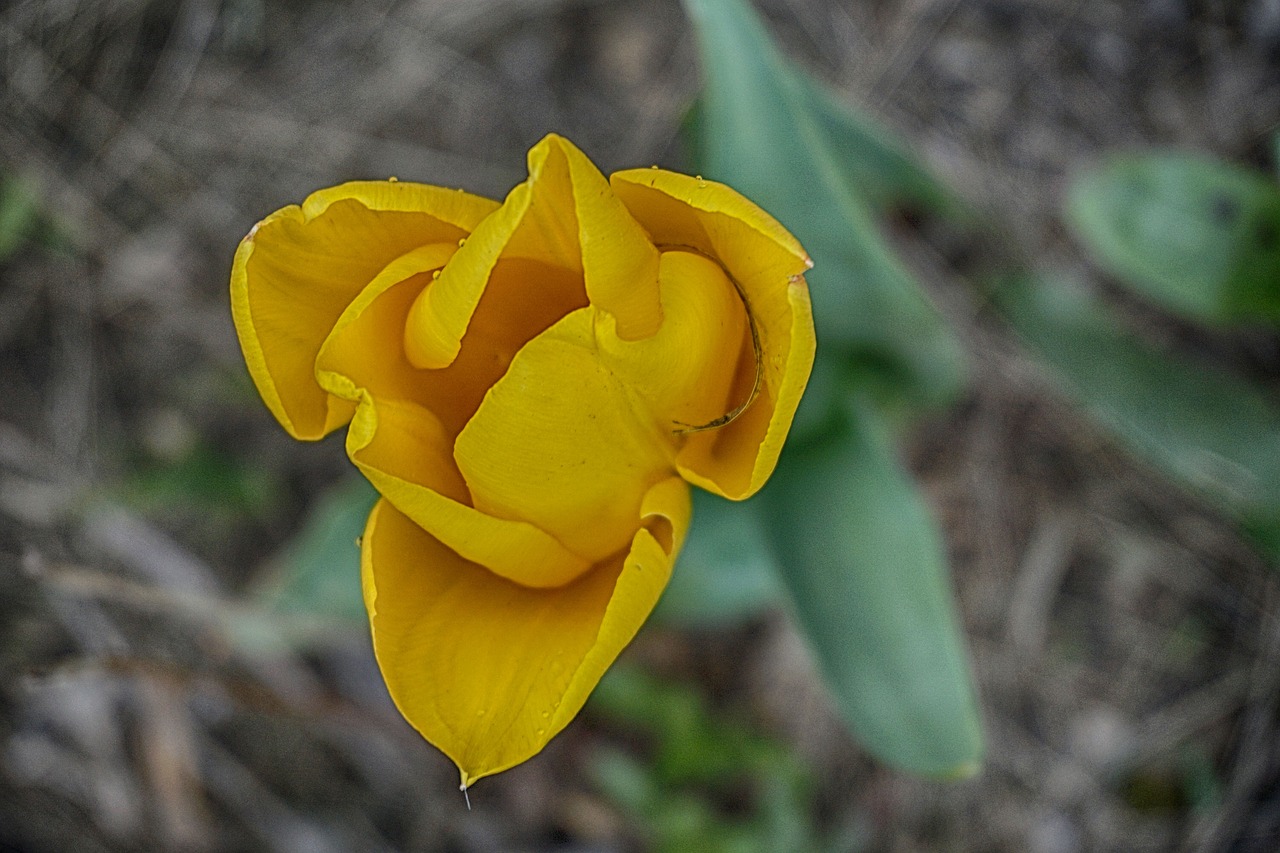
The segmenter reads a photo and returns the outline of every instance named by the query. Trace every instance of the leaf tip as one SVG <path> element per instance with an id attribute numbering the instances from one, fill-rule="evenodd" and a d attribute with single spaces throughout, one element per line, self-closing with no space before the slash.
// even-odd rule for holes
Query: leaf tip
<path id="1" fill-rule="evenodd" d="M 969 779 L 980 773 L 983 767 L 983 762 L 979 759 L 974 759 L 954 766 L 944 771 L 939 778 L 943 781 L 953 782 Z"/>

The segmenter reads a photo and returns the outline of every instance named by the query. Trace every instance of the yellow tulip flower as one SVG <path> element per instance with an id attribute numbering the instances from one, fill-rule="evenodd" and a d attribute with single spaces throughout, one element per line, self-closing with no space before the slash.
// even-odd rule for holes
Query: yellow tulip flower
<path id="1" fill-rule="evenodd" d="M 269 216 L 252 229 L 235 254 L 231 283 L 233 316 L 248 368 L 268 408 L 292 436 L 313 441 L 348 423 L 345 450 L 381 495 L 362 539 L 362 577 L 375 654 L 392 698 L 409 723 L 458 765 L 464 786 L 535 756 L 577 713 L 605 671 L 647 618 L 666 584 L 690 522 L 689 483 L 735 500 L 754 494 L 771 474 L 812 366 L 815 342 L 804 271 L 812 264 L 796 240 L 758 207 L 723 185 L 654 168 L 616 172 L 607 180 L 573 144 L 552 134 L 528 152 L 529 177 L 500 204 L 462 191 L 397 181 L 355 182 L 324 190 Z"/>

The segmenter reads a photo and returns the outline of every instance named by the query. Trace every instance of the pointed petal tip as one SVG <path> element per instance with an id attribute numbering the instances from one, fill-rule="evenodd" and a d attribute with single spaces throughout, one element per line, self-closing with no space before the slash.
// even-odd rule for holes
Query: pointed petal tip
<path id="1" fill-rule="evenodd" d="M 567 138 L 553 131 L 544 135 L 533 147 L 530 151 L 541 149 L 544 150 L 551 148 L 555 148 L 564 152 L 574 152 L 581 153 L 581 149 Z"/>

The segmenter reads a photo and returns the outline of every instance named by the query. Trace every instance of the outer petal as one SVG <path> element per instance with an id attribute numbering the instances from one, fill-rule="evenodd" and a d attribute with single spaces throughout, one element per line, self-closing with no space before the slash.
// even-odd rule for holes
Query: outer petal
<path id="1" fill-rule="evenodd" d="M 801 274 L 812 265 L 799 243 L 760 208 L 722 184 L 655 169 L 641 169 L 615 173 L 610 177 L 614 191 L 636 218 L 650 233 L 660 249 L 687 247 L 717 260 L 742 290 L 760 338 L 762 354 L 762 383 L 758 398 L 741 416 L 723 428 L 692 434 L 677 458 L 677 468 L 688 481 L 728 498 L 743 499 L 756 491 L 772 473 L 811 369 L 816 345 L 807 288 Z M 745 376 L 747 389 L 753 377 Z"/>
<path id="2" fill-rule="evenodd" d="M 491 516 L 472 508 L 470 495 L 451 454 L 459 413 L 464 421 L 476 407 L 488 386 L 505 370 L 506 361 L 495 362 L 495 349 L 480 353 L 476 363 L 460 360 L 443 372 L 414 369 L 403 356 L 400 333 L 410 304 L 430 279 L 429 273 L 457 246 L 436 244 L 416 249 L 390 263 L 342 314 L 316 360 L 316 378 L 327 391 L 359 404 L 347 438 L 347 453 L 376 488 L 395 506 L 452 549 L 508 578 L 529 586 L 552 586 L 565 583 L 590 568 L 591 562 L 571 552 L 550 535 L 532 525 Z M 520 331 L 498 323 L 483 308 L 473 334 L 493 336 L 512 348 L 521 341 Z M 515 311 L 518 316 L 541 324 L 540 310 L 557 308 L 555 302 Z M 501 275 L 498 284 L 485 298 L 505 298 L 508 278 Z M 528 270 L 517 264 L 510 271 L 517 277 Z"/>
<path id="3" fill-rule="evenodd" d="M 550 590 L 533 590 L 513 584 L 459 558 L 383 500 L 372 512 L 362 543 L 364 599 L 370 615 L 375 653 L 394 702 L 413 726 L 458 765 L 464 786 L 531 758 L 577 714 L 596 683 L 648 616 L 666 583 L 689 522 L 688 487 L 674 477 L 653 487 L 641 509 L 649 527 L 637 531 L 627 552 L 601 564 L 570 585 Z"/>
<path id="4" fill-rule="evenodd" d="M 550 533 L 576 553 L 596 561 L 624 547 L 631 538 L 641 501 L 648 487 L 670 475 L 675 451 L 674 435 L 654 419 L 600 358 L 595 344 L 595 308 L 578 309 L 527 344 L 512 361 L 508 372 L 494 385 L 455 443 L 454 455 L 477 508 L 500 517 L 529 522 Z"/>
<path id="5" fill-rule="evenodd" d="M 643 230 L 610 191 L 608 183 L 580 150 L 559 136 L 549 135 L 528 152 L 529 179 L 511 191 L 500 210 L 475 231 L 432 287 L 415 303 L 406 329 L 404 346 L 412 362 L 419 367 L 442 368 L 453 362 L 498 258 L 529 259 L 583 275 L 590 302 L 618 317 L 619 332 L 629 340 L 653 334 L 662 320 L 657 280 L 658 255 Z"/>
<path id="6" fill-rule="evenodd" d="M 435 242 L 456 243 L 498 206 L 492 201 L 458 191 L 404 182 L 355 182 L 316 192 L 301 205 L 283 208 L 260 222 L 240 244 L 233 263 L 231 290 L 233 317 L 250 373 L 269 409 L 293 437 L 316 440 L 346 422 L 354 411 L 351 402 L 333 397 L 316 383 L 312 370 L 320 346 L 347 305 L 390 261 L 423 244 Z"/>

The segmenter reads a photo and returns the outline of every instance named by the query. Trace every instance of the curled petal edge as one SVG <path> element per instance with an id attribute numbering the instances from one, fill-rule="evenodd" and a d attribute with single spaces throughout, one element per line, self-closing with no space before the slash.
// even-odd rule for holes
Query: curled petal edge
<path id="1" fill-rule="evenodd" d="M 688 481 L 729 499 L 741 500 L 755 493 L 772 473 L 812 367 L 816 346 L 808 289 L 802 274 L 813 264 L 798 241 L 770 215 L 726 185 L 659 169 L 632 169 L 614 173 L 609 180 L 620 199 L 663 250 L 683 249 L 701 254 L 717 262 L 739 290 L 759 335 L 762 384 L 757 399 L 738 418 L 721 427 L 690 435 L 677 460 L 677 468 Z"/>
<path id="2" fill-rule="evenodd" d="M 365 181 L 352 182 L 314 192 L 302 204 L 285 207 L 262 219 L 239 244 L 232 265 L 230 296 L 233 320 L 251 378 L 270 411 L 290 435 L 301 440 L 317 440 L 347 422 L 355 410 L 350 401 L 334 398 L 316 385 L 312 376 L 314 359 L 333 322 L 375 274 L 389 262 L 422 243 L 441 241 L 456 243 L 499 206 L 494 201 L 463 192 L 409 182 Z"/>

